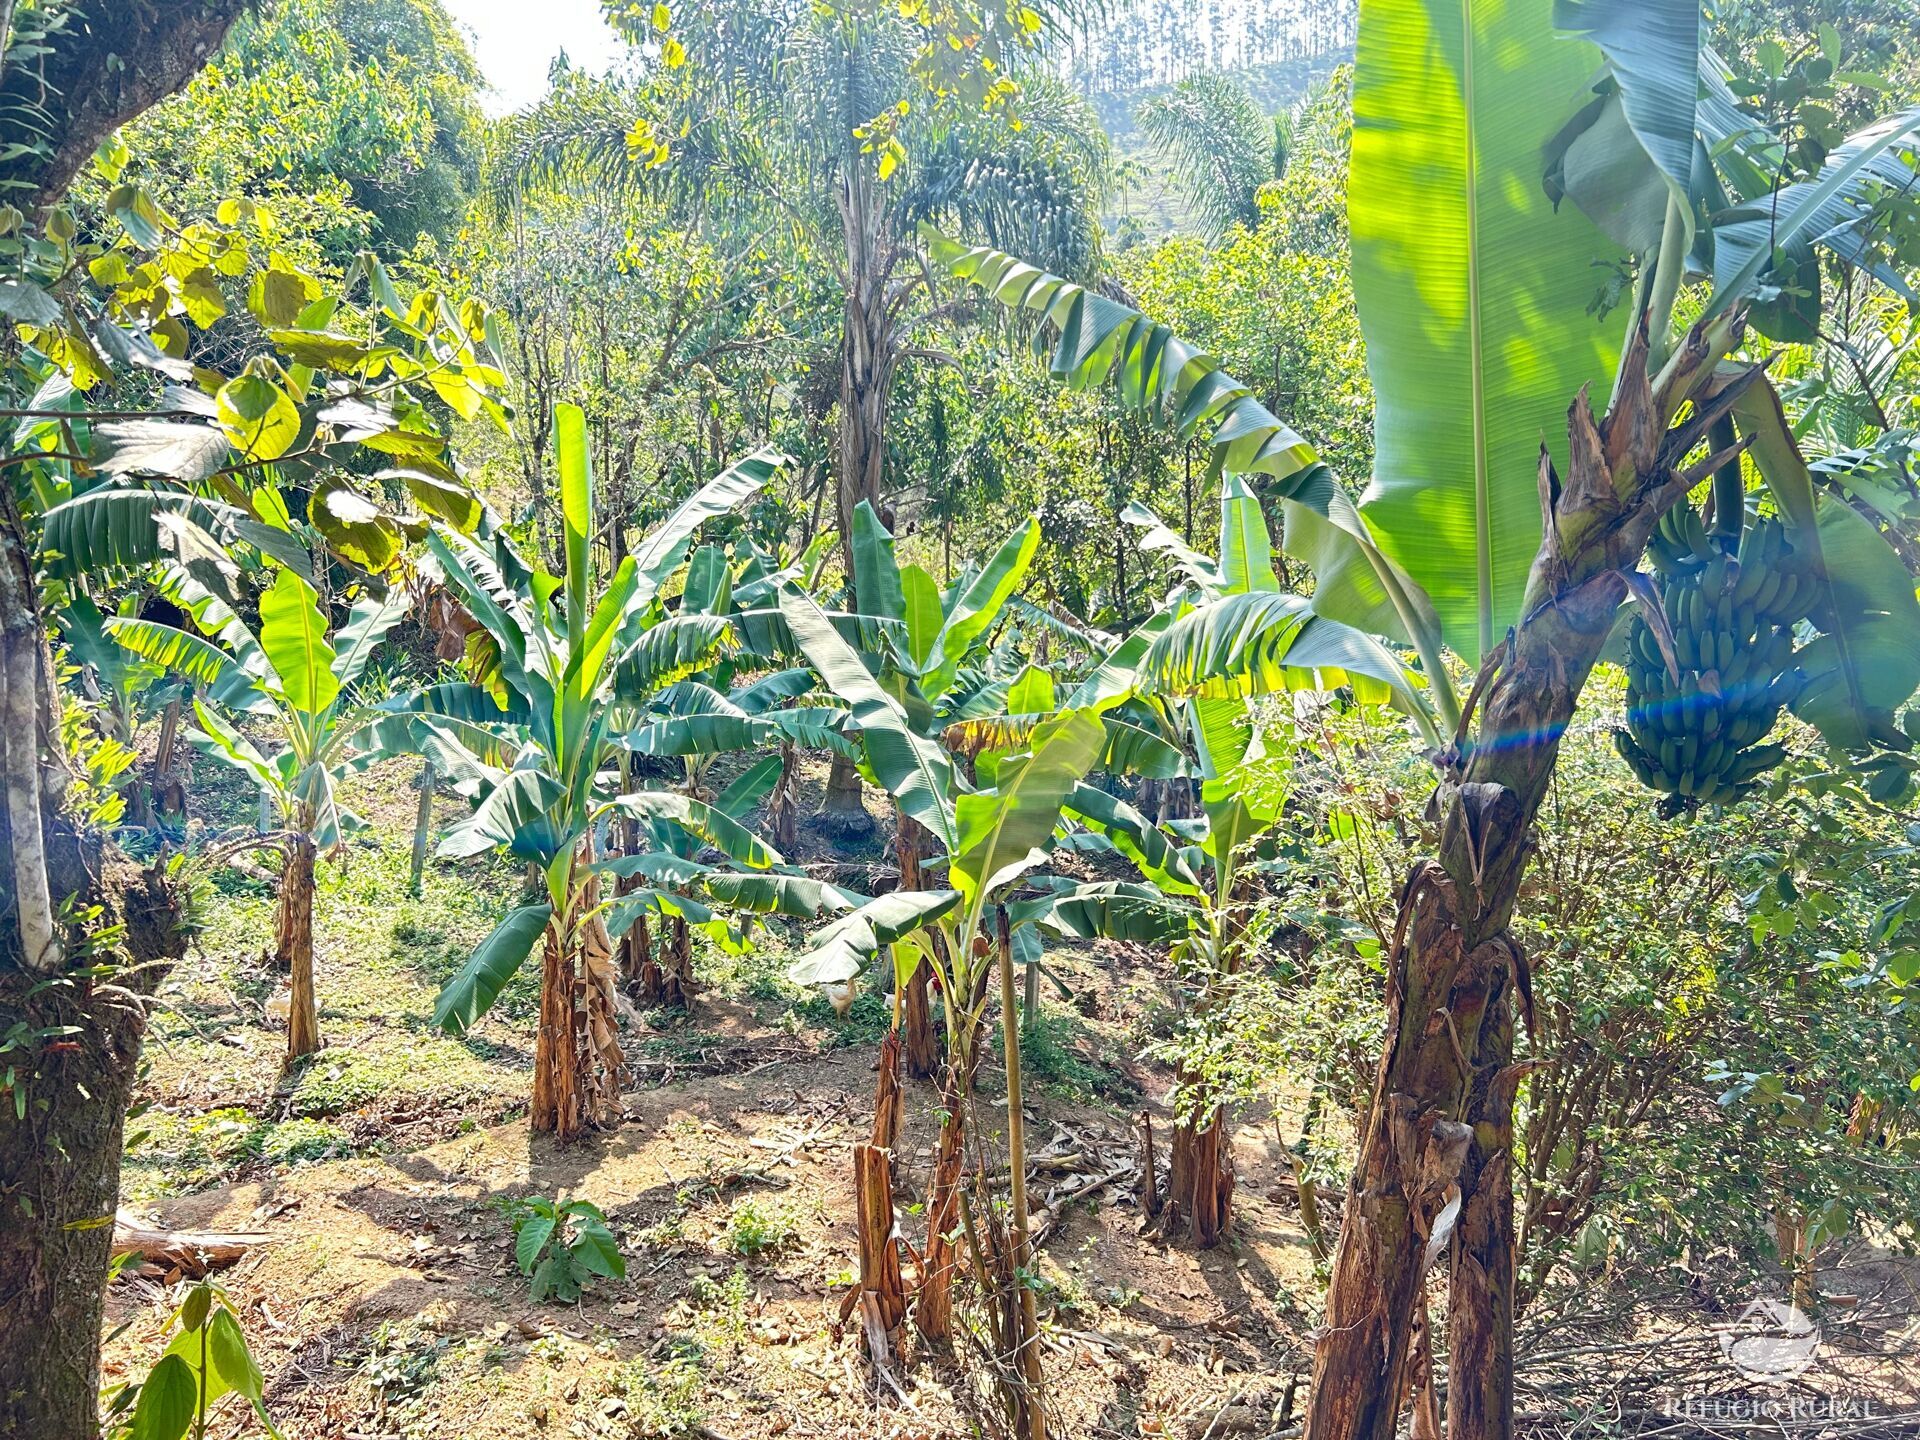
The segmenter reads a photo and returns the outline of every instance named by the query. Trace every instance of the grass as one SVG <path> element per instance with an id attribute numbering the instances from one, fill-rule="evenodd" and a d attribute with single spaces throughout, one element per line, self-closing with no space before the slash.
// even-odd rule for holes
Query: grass
<path id="1" fill-rule="evenodd" d="M 364 1153 L 387 1145 L 392 1116 L 422 1117 L 452 1132 L 463 1114 L 499 1120 L 524 1103 L 538 981 L 530 969 L 510 982 L 492 1014 L 459 1040 L 430 1028 L 435 993 L 518 897 L 522 882 L 518 868 L 494 860 L 429 867 L 423 897 L 408 895 L 409 833 L 414 802 L 406 761 L 357 776 L 344 797 L 372 823 L 319 869 L 316 900 L 316 980 L 325 1050 L 283 1075 L 284 1029 L 266 1018 L 265 1005 L 282 983 L 271 961 L 276 886 L 270 874 L 232 868 L 216 872 L 202 892 L 195 946 L 163 985 L 150 1034 L 144 1092 L 152 1105 L 131 1128 L 122 1186 L 130 1201 L 145 1202 L 325 1156 Z M 236 804 L 212 767 L 203 767 L 195 807 L 221 821 Z M 463 802 L 444 796 L 438 812 L 443 825 L 463 812 Z"/>

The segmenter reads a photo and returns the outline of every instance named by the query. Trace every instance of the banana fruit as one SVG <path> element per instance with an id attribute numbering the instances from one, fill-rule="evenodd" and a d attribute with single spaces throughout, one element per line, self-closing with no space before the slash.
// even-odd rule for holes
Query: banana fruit
<path id="1" fill-rule="evenodd" d="M 1795 662 L 1794 630 L 1816 601 L 1817 582 L 1778 519 L 1752 520 L 1731 547 L 1710 534 L 1696 508 L 1683 500 L 1661 518 L 1647 548 L 1673 639 L 1679 675 L 1670 674 L 1655 635 L 1642 616 L 1634 619 L 1628 633 L 1628 706 L 1626 727 L 1613 732 L 1616 748 L 1642 785 L 1666 794 L 1661 811 L 1672 816 L 1709 804 L 1731 804 L 1756 791 L 1760 778 L 1785 758 L 1784 746 L 1764 743 L 1782 708 L 1797 699 L 1807 679 Z"/>

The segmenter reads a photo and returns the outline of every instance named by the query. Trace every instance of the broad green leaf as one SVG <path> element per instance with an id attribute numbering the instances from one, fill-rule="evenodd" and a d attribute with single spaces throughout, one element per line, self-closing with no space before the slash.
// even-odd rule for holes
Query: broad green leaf
<path id="1" fill-rule="evenodd" d="M 1241 476 L 1226 475 L 1221 486 L 1220 569 L 1224 590 L 1229 594 L 1278 591 L 1280 587 L 1273 570 L 1270 536 L 1258 496 Z"/>
<path id="2" fill-rule="evenodd" d="M 522 858 L 549 860 L 557 848 L 558 834 L 548 815 L 565 797 L 565 789 L 549 775 L 533 769 L 516 769 L 509 772 L 484 798 L 472 816 L 448 832 L 435 853 L 446 858 L 466 858 L 504 844 Z"/>
<path id="3" fill-rule="evenodd" d="M 1702 17 L 1699 0 L 1555 0 L 1554 23 L 1561 29 L 1587 35 L 1603 52 L 1613 81 L 1618 85 L 1623 112 L 1634 137 L 1683 205 L 1688 205 L 1696 131 L 1695 119 Z"/>
<path id="4" fill-rule="evenodd" d="M 1067 711 L 1035 728 L 1028 751 L 1003 758 L 998 766 L 996 789 L 961 795 L 956 805 L 956 832 L 948 874 L 968 905 L 976 909 L 986 896 L 1024 871 L 1046 844 L 1058 823 L 1062 804 L 1103 751 L 1106 736 L 1097 716 L 1085 711 Z"/>
<path id="5" fill-rule="evenodd" d="M 364 596 L 353 605 L 346 623 L 335 635 L 336 651 L 332 666 L 335 677 L 342 687 L 350 685 L 362 674 L 387 633 L 407 615 L 412 600 L 404 586 L 393 585 L 380 597 Z"/>
<path id="6" fill-rule="evenodd" d="M 971 582 L 965 585 L 949 607 L 930 659 L 924 689 L 931 696 L 945 691 L 976 641 L 996 623 L 1007 602 L 1024 577 L 1040 542 L 1039 520 L 1031 518 L 1005 539 Z"/>
<path id="7" fill-rule="evenodd" d="M 239 731 L 224 720 L 219 714 L 196 699 L 192 707 L 201 730 L 188 733 L 188 739 L 206 754 L 249 776 L 258 787 L 272 792 L 278 792 L 282 787 L 278 773 L 260 751 Z"/>
<path id="8" fill-rule="evenodd" d="M 883 946 L 891 944 L 946 915 L 962 902 L 957 890 L 898 891 L 878 897 L 832 923 L 813 937 L 809 950 L 787 969 L 788 978 L 799 984 L 836 984 L 855 976 L 872 964 Z"/>
<path id="9" fill-rule="evenodd" d="M 819 674 L 827 691 L 850 706 L 863 751 L 877 782 L 893 796 L 902 810 L 935 835 L 949 849 L 954 835 L 950 799 L 956 788 L 949 757 L 937 743 L 913 731 L 900 705 L 880 687 L 858 656 L 840 636 L 826 615 L 808 598 L 790 590 L 781 593 L 780 611 L 797 645 Z"/>
<path id="10" fill-rule="evenodd" d="M 1167 526 L 1147 507 L 1134 500 L 1121 513 L 1122 521 L 1140 528 L 1144 532 L 1137 543 L 1143 551 L 1167 553 L 1193 583 L 1209 593 L 1219 592 L 1227 588 L 1220 567 L 1216 562 L 1191 549 L 1182 538 Z"/>
<path id="11" fill-rule="evenodd" d="M 515 1234 L 515 1259 L 523 1274 L 531 1274 L 538 1259 L 556 1230 L 558 1222 L 554 1217 L 541 1214 L 529 1214 L 523 1218 Z"/>
<path id="12" fill-rule="evenodd" d="M 41 565 L 57 578 L 71 578 L 112 569 L 134 569 L 174 556 L 175 549 L 156 522 L 161 515 L 176 516 L 217 540 L 242 513 L 238 509 L 174 492 L 102 487 L 53 506 L 44 515 L 41 542 Z"/>
<path id="13" fill-rule="evenodd" d="M 685 557 L 692 537 L 706 519 L 723 514 L 765 486 L 788 463 L 786 457 L 770 449 L 763 449 L 727 468 L 680 505 L 632 551 L 641 579 L 642 604 L 651 597 Z"/>
<path id="14" fill-rule="evenodd" d="M 1911 188 L 1915 182 L 1915 170 L 1901 158 L 1900 151 L 1913 149 L 1920 136 L 1920 105 L 1871 124 L 1834 149 L 1816 177 L 1761 193 L 1718 220 L 1714 237 L 1714 293 L 1705 315 L 1710 319 L 1747 295 L 1778 254 L 1802 254 L 1815 242 L 1829 243 L 1853 231 L 1872 216 L 1868 201 L 1888 187 Z"/>
<path id="15" fill-rule="evenodd" d="M 199 1386 L 193 1370 L 179 1354 L 167 1354 L 154 1366 L 141 1386 L 127 1440 L 181 1440 L 197 1410 Z"/>
<path id="16" fill-rule="evenodd" d="M 341 681 L 332 668 L 337 657 L 326 635 L 326 620 L 319 611 L 315 591 L 293 571 L 279 570 L 272 585 L 260 596 L 260 643 L 279 680 L 281 692 L 295 709 L 311 716 L 325 709 L 338 693 Z"/>
<path id="17" fill-rule="evenodd" d="M 565 540 L 567 610 L 569 633 L 578 634 L 585 620 L 588 591 L 591 585 L 591 540 L 594 524 L 591 461 L 584 411 L 577 405 L 563 403 L 554 405 L 554 440 Z"/>
<path id="18" fill-rule="evenodd" d="M 906 620 L 902 576 L 895 558 L 893 536 L 886 529 L 868 501 L 862 498 L 854 513 L 851 545 L 857 607 L 861 613 L 895 619 Z"/>
<path id="19" fill-rule="evenodd" d="M 944 619 L 939 586 L 930 574 L 919 565 L 907 564 L 899 569 L 902 593 L 902 615 L 906 628 L 907 648 L 915 667 L 924 668 L 932 654 Z"/>
<path id="20" fill-rule="evenodd" d="M 252 681 L 235 659 L 217 646 L 189 632 L 155 622 L 117 616 L 105 620 L 106 632 L 135 655 L 188 678 L 212 685 L 229 684 L 251 686 Z"/>
<path id="21" fill-rule="evenodd" d="M 1200 879 L 1183 857 L 1180 848 L 1133 806 L 1087 783 L 1077 784 L 1064 800 L 1064 809 L 1110 842 L 1137 867 L 1144 879 L 1167 893 L 1198 896 L 1204 892 Z"/>
<path id="22" fill-rule="evenodd" d="M 247 374 L 226 382 L 216 395 L 216 414 L 221 429 L 230 445 L 253 461 L 277 460 L 291 448 L 300 434 L 301 421 L 293 402 L 279 386 L 262 376 Z"/>
<path id="23" fill-rule="evenodd" d="M 1379 701 L 1393 695 L 1410 709 L 1420 705 L 1409 676 L 1395 655 L 1365 633 L 1313 613 L 1308 601 L 1295 595 L 1259 591 L 1233 595 L 1193 611 L 1173 622 L 1152 644 L 1141 662 L 1141 673 L 1157 688 L 1176 694 L 1215 697 L 1241 697 L 1294 690 L 1353 686 L 1363 699 Z"/>
<path id="24" fill-rule="evenodd" d="M 642 821 L 668 823 L 723 852 L 738 863 L 762 870 L 781 863 L 780 855 L 717 807 L 674 792 L 646 791 L 619 796 L 609 803 L 612 810 Z"/>
<path id="25" fill-rule="evenodd" d="M 432 1021 L 436 1027 L 454 1035 L 465 1033 L 488 1010 L 508 981 L 519 971 L 541 941 L 553 912 L 551 905 L 541 904 L 516 909 L 488 936 L 438 994 Z"/>
<path id="26" fill-rule="evenodd" d="M 1380 545 L 1430 596 L 1449 644 L 1474 664 L 1515 621 L 1541 529 L 1536 473 L 1542 440 L 1564 452 L 1564 413 L 1581 387 L 1606 378 L 1617 339 L 1588 310 L 1613 247 L 1569 206 L 1556 213 L 1541 183 L 1543 146 L 1587 86 L 1600 58 L 1595 47 L 1556 36 L 1544 0 L 1363 0 L 1355 67 L 1353 156 L 1348 200 L 1355 291 L 1376 398 L 1376 469 L 1362 508 Z"/>
<path id="27" fill-rule="evenodd" d="M 1914 577 L 1875 527 L 1839 497 L 1823 495 L 1818 505 L 1820 557 L 1827 579 L 1827 596 L 1812 618 L 1824 632 L 1798 653 L 1797 662 L 1809 678 L 1808 688 L 1793 707 L 1796 714 L 1821 730 L 1829 742 L 1856 751 L 1869 745 L 1868 722 L 1875 714 L 1884 725 L 1920 684 L 1920 601 L 1916 601 Z"/>
<path id="28" fill-rule="evenodd" d="M 1029 923 L 1058 938 L 1107 939 L 1157 946 L 1167 946 L 1185 937 L 1202 915 L 1192 904 L 1170 898 L 1153 886 L 1131 882 L 1101 882 L 1056 892 L 1037 900 L 1016 902 L 1008 907 L 1010 920 Z"/>

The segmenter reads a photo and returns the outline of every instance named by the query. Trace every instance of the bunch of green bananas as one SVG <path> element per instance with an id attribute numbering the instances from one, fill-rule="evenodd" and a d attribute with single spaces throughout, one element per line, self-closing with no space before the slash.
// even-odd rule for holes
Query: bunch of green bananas
<path id="1" fill-rule="evenodd" d="M 1783 707 L 1798 698 L 1806 678 L 1795 662 L 1793 629 L 1813 605 L 1818 589 L 1804 558 L 1795 551 L 1778 521 L 1764 517 L 1747 527 L 1744 537 L 1710 535 L 1695 507 L 1683 501 L 1662 517 L 1649 546 L 1673 640 L 1679 676 L 1671 675 L 1653 630 L 1638 616 L 1629 629 L 1627 727 L 1614 732 L 1616 747 L 1642 784 L 1667 794 L 1662 811 L 1670 816 L 1706 803 L 1729 804 L 1756 790 L 1758 778 L 1785 758 L 1784 746 L 1763 743 Z"/>

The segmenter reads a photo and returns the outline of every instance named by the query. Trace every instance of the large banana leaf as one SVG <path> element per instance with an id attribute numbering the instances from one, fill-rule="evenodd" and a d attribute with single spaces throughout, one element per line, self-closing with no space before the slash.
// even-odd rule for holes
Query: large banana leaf
<path id="1" fill-rule="evenodd" d="M 961 795 L 956 805 L 956 837 L 948 875 L 971 908 L 1036 862 L 1058 823 L 1062 805 L 1105 748 L 1105 732 L 1096 714 L 1071 710 L 1038 725 L 1033 734 L 1029 751 L 1000 760 L 995 789 Z"/>
<path id="2" fill-rule="evenodd" d="M 315 716 L 330 704 L 339 691 L 341 681 L 333 669 L 337 656 L 328 638 L 326 619 L 319 611 L 315 590 L 292 571 L 282 569 L 260 599 L 260 644 L 279 679 L 281 692 L 296 711 Z"/>
<path id="3" fill-rule="evenodd" d="M 464 1033 L 485 1014 L 512 976 L 519 971 L 541 940 L 552 914 L 552 905 L 540 904 L 515 909 L 502 921 L 442 989 L 436 1001 L 433 1019 L 435 1026 L 457 1036 Z"/>
<path id="4" fill-rule="evenodd" d="M 1141 662 L 1141 672 L 1158 688 L 1176 694 L 1215 697 L 1240 697 L 1292 690 L 1350 685 L 1364 698 L 1378 701 L 1392 695 L 1433 729 L 1421 695 L 1394 654 L 1363 632 L 1313 613 L 1307 599 L 1287 594 L 1257 591 L 1233 595 L 1182 616 L 1155 639 Z"/>
<path id="5" fill-rule="evenodd" d="M 857 607 L 863 614 L 905 620 L 905 604 L 900 570 L 895 555 L 893 538 L 867 500 L 862 499 L 854 511 L 851 545 Z"/>
<path id="6" fill-rule="evenodd" d="M 1475 663 L 1515 621 L 1541 531 L 1537 476 L 1541 442 L 1564 447 L 1563 414 L 1578 390 L 1609 375 L 1617 324 L 1601 325 L 1588 308 L 1614 248 L 1571 206 L 1557 214 L 1542 185 L 1543 147 L 1589 83 L 1601 57 L 1592 45 L 1557 37 L 1544 0 L 1363 0 L 1354 81 L 1354 138 L 1348 201 L 1355 291 L 1376 398 L 1374 478 L 1361 507 L 1382 547 L 1430 596 L 1449 644 Z"/>
<path id="7" fill-rule="evenodd" d="M 965 248 L 922 226 L 932 257 L 960 278 L 976 282 L 1004 304 L 1039 312 L 1062 333 L 1053 358 L 1053 371 L 1076 386 L 1094 385 L 1116 374 L 1121 400 L 1138 408 L 1172 412 L 1183 435 L 1206 423 L 1217 422 L 1208 444 L 1213 472 L 1261 475 L 1265 492 L 1280 501 L 1286 518 L 1285 547 L 1315 570 L 1314 607 L 1319 614 L 1414 645 L 1420 651 L 1443 719 L 1451 727 L 1459 715 L 1440 652 L 1441 628 L 1434 604 L 1412 577 L 1386 554 L 1369 525 L 1307 443 L 1252 397 L 1249 387 L 1217 367 L 1212 358 L 1139 313 L 994 250 Z"/>
<path id="8" fill-rule="evenodd" d="M 958 890 L 933 890 L 898 891 L 872 899 L 816 934 L 809 949 L 788 968 L 788 977 L 798 984 L 838 984 L 856 975 L 873 963 L 882 946 L 895 942 L 952 911 L 962 900 Z"/>
<path id="9" fill-rule="evenodd" d="M 1714 294 L 1707 313 L 1714 316 L 1752 292 L 1755 283 L 1779 255 L 1791 262 L 1806 259 L 1814 243 L 1826 243 L 1844 256 L 1850 252 L 1840 243 L 1872 218 L 1871 202 L 1889 190 L 1911 192 L 1920 181 L 1920 174 L 1900 153 L 1920 146 L 1920 105 L 1871 124 L 1831 152 L 1817 177 L 1762 193 L 1723 217 L 1714 232 Z"/>
<path id="10" fill-rule="evenodd" d="M 341 686 L 349 686 L 362 674 L 384 637 L 407 613 L 411 600 L 403 586 L 390 586 L 383 597 L 365 596 L 353 605 L 346 624 L 334 636 L 336 654 L 332 666 L 334 676 Z"/>
<path id="11" fill-rule="evenodd" d="M 632 552 L 640 579 L 640 604 L 650 600 L 686 556 L 694 533 L 705 520 L 723 514 L 765 486 L 789 461 L 773 449 L 762 449 L 730 466 L 700 488 L 648 534 Z"/>
<path id="12" fill-rule="evenodd" d="M 1827 578 L 1827 601 L 1812 617 L 1824 632 L 1799 653 L 1798 662 L 1809 678 L 1808 688 L 1792 707 L 1797 715 L 1818 727 L 1830 743 L 1858 751 L 1869 746 L 1868 724 L 1877 719 L 1884 727 L 1920 683 L 1920 601 L 1916 601 L 1914 578 L 1875 527 L 1838 496 L 1821 496 L 1818 507 L 1820 554 Z"/>
<path id="13" fill-rule="evenodd" d="M 1107 840 L 1133 863 L 1147 881 L 1166 893 L 1199 896 L 1205 892 L 1200 876 L 1192 869 L 1178 846 L 1133 806 L 1091 785 L 1077 784 L 1064 803 L 1064 809 Z"/>
<path id="14" fill-rule="evenodd" d="M 1702 16 L 1699 0 L 1555 0 L 1554 22 L 1559 28 L 1588 35 L 1605 55 L 1611 79 L 1618 87 L 1623 115 L 1635 139 L 1676 197 L 1691 213 L 1689 190 L 1693 173 Z"/>
<path id="15" fill-rule="evenodd" d="M 705 668 L 734 632 L 729 616 L 683 615 L 666 618 L 642 632 L 617 660 L 615 691 L 622 695 L 643 695 L 692 675 Z"/>
<path id="16" fill-rule="evenodd" d="M 922 688 L 929 696 L 938 696 L 946 690 L 976 641 L 996 623 L 1007 602 L 1021 582 L 1039 545 L 1040 533 L 1038 519 L 1030 519 L 1007 537 L 972 580 L 963 586 L 946 611 L 945 618 L 930 655 Z"/>
<path id="17" fill-rule="evenodd" d="M 682 794 L 660 791 L 643 791 L 615 797 L 609 808 L 638 820 L 670 825 L 716 848 L 736 862 L 760 871 L 781 863 L 781 856 L 719 808 Z"/>
<path id="18" fill-rule="evenodd" d="M 252 688 L 253 682 L 233 657 L 201 637 L 169 625 L 129 617 L 111 616 L 104 621 L 107 633 L 135 655 L 188 678 L 212 685 Z"/>
<path id="19" fill-rule="evenodd" d="M 559 403 L 554 406 L 553 421 L 556 467 L 558 474 L 564 536 L 566 601 L 568 633 L 577 636 L 585 623 L 587 600 L 592 581 L 591 540 L 594 524 L 593 485 L 590 453 L 584 412 L 577 404 Z"/>
<path id="20" fill-rule="evenodd" d="M 490 790 L 472 816 L 444 835 L 436 853 L 445 858 L 466 858 L 505 844 L 520 858 L 550 861 L 557 850 L 559 836 L 547 813 L 565 797 L 565 790 L 554 778 L 536 769 L 514 769 Z"/>
<path id="21" fill-rule="evenodd" d="M 822 678 L 826 691 L 849 704 L 867 762 L 877 782 L 893 796 L 901 809 L 937 837 L 948 850 L 953 842 L 952 796 L 956 788 L 949 757 L 938 744 L 914 731 L 898 703 L 885 692 L 826 616 L 809 598 L 789 589 L 781 594 L 780 612 L 796 644 Z"/>
<path id="22" fill-rule="evenodd" d="M 162 532 L 159 517 L 168 517 L 177 525 L 190 526 L 205 538 L 205 543 L 218 548 L 230 525 L 243 517 L 239 509 L 176 492 L 102 487 L 74 497 L 48 509 L 43 519 L 40 565 L 58 579 L 113 570 L 134 569 L 175 556 L 175 545 Z"/>
<path id="23" fill-rule="evenodd" d="M 1169 945 L 1185 937 L 1200 918 L 1200 911 L 1191 903 L 1171 898 L 1152 886 L 1130 882 L 1109 882 L 1084 885 L 1008 906 L 1010 919 L 1017 923 L 1030 923 L 1059 938 L 1108 939 L 1150 945 Z"/>

